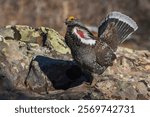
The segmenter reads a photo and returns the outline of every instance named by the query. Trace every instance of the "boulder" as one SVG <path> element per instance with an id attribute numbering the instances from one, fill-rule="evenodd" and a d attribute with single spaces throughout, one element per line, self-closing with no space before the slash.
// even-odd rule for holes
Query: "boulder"
<path id="1" fill-rule="evenodd" d="M 19 25 L 21 26 L 7 26 L 0 29 L 0 90 L 0 99 L 150 99 L 150 52 L 146 50 L 136 50 L 120 47 L 118 49 L 116 54 L 117 58 L 114 62 L 113 66 L 109 67 L 102 75 L 92 75 L 92 74 L 83 72 L 78 66 L 72 59 L 69 48 L 66 45 L 63 40 L 63 37 L 54 30 L 46 27 L 35 28 Z M 93 79 L 97 79 L 93 86 L 92 84 Z"/>

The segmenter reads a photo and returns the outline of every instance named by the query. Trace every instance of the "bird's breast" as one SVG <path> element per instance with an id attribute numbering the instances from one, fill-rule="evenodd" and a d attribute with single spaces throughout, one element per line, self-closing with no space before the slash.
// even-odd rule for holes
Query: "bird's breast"
<path id="1" fill-rule="evenodd" d="M 96 60 L 96 56 L 94 50 L 92 48 L 88 47 L 84 48 L 78 48 L 73 51 L 75 52 L 72 52 L 73 57 L 78 63 L 83 64 L 91 64 Z"/>

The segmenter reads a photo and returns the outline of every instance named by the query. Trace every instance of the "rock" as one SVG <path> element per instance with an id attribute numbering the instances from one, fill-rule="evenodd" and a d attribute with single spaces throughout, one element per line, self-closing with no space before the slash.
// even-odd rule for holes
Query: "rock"
<path id="1" fill-rule="evenodd" d="M 111 80 L 105 80 L 103 81 L 99 81 L 96 85 L 97 90 L 98 90 L 103 93 L 104 96 L 105 94 L 105 98 L 109 98 L 107 99 L 111 98 L 112 95 L 117 92 L 117 86 L 116 88 L 117 85 L 115 81 Z"/>
<path id="2" fill-rule="evenodd" d="M 71 55 L 69 50 L 63 41 L 63 37 L 58 34 L 57 32 L 52 29 L 42 27 L 37 29 L 31 27 L 21 26 L 8 26 L 5 28 L 1 28 L 0 31 L 1 36 L 0 39 L 0 99 L 150 99 L 150 68 L 149 70 L 150 62 L 150 52 L 146 50 L 135 50 L 119 47 L 117 53 L 117 58 L 114 62 L 113 66 L 109 67 L 102 75 L 96 75 L 92 76 L 92 74 L 83 72 L 76 64 L 72 59 Z M 93 78 L 97 80 L 93 84 L 92 82 Z M 25 30 L 30 29 L 30 32 Z M 40 41 L 36 40 L 40 39 Z"/>
<path id="3" fill-rule="evenodd" d="M 56 59 L 49 58 L 44 56 L 36 56 L 35 59 L 32 60 L 28 75 L 27 75 L 25 83 L 29 85 L 27 86 L 31 88 L 30 89 L 39 91 L 40 89 L 45 90 L 46 93 L 50 92 L 55 89 L 67 89 L 70 87 L 72 87 L 82 83 L 82 82 L 87 80 L 89 78 L 82 73 L 80 68 L 73 62 L 71 61 L 67 61 Z M 34 88 L 37 87 L 36 89 Z"/>
<path id="4" fill-rule="evenodd" d="M 139 96 L 138 99 L 148 99 L 148 90 L 145 84 L 141 81 L 142 82 L 138 82 L 136 85 L 137 92 L 139 93 L 138 96 Z"/>
<path id="5" fill-rule="evenodd" d="M 139 51 L 125 48 L 119 48 L 117 52 L 117 58 L 115 61 L 113 66 L 108 68 L 101 76 L 101 78 L 98 83 L 97 81 L 96 87 L 97 86 L 98 90 L 102 91 L 102 92 L 107 99 L 149 99 L 148 94 L 149 90 L 150 70 L 145 67 L 146 66 L 150 66 L 150 55 L 149 51 L 143 50 Z"/>
<path id="6" fill-rule="evenodd" d="M 7 26 L 6 26 L 2 28 L 0 28 L 0 35 L 1 35 L 6 39 L 10 39 L 19 40 L 23 42 L 32 43 L 36 43 L 42 46 L 46 46 L 50 49 L 51 49 L 55 50 L 53 51 L 58 53 L 65 54 L 70 53 L 69 47 L 68 49 L 66 45 L 63 41 L 63 38 L 59 33 L 52 29 L 47 27 L 43 27 L 35 28 L 24 25 L 17 25 L 13 26 L 9 25 Z"/>

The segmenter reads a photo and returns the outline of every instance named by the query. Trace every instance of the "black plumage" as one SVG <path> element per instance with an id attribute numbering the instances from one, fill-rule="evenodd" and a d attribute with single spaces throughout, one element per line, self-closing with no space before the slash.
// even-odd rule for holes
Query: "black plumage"
<path id="1" fill-rule="evenodd" d="M 72 16 L 66 19 L 67 31 L 65 37 L 66 44 L 68 45 L 71 50 L 71 51 L 73 58 L 83 70 L 85 70 L 89 72 L 93 72 L 98 74 L 102 74 L 106 69 L 108 66 L 112 66 L 113 62 L 116 58 L 116 56 L 114 52 L 116 51 L 119 44 L 126 40 L 126 37 L 130 35 L 137 29 L 137 25 L 136 24 L 132 19 L 125 15 L 118 12 L 111 12 L 100 25 L 98 29 L 98 37 L 95 37 L 79 20 L 73 17 Z"/>

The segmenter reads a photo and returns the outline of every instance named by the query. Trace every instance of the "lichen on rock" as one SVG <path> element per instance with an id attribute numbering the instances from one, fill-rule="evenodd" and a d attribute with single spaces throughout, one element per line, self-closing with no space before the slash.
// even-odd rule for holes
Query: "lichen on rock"
<path id="1" fill-rule="evenodd" d="M 56 52 L 63 54 L 71 53 L 69 49 L 63 41 L 63 38 L 59 33 L 52 29 L 47 27 L 43 27 L 35 28 L 24 25 L 17 25 L 13 26 L 9 25 L 7 26 L 6 26 L 2 28 L 0 28 L 0 36 L 1 34 L 4 38 L 9 39 L 13 39 L 22 41 L 28 43 L 37 43 L 42 46 L 46 45 L 48 48 L 52 49 Z"/>

